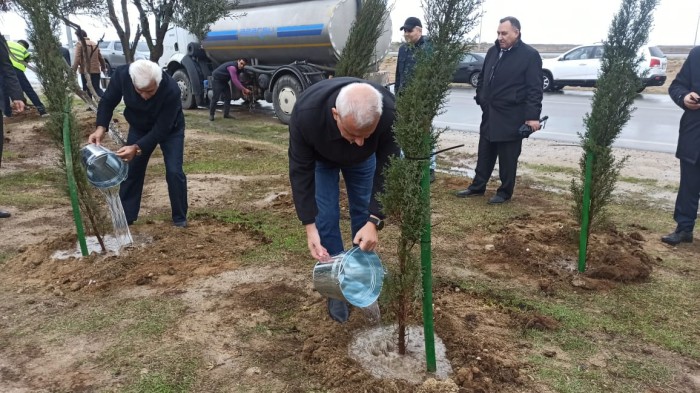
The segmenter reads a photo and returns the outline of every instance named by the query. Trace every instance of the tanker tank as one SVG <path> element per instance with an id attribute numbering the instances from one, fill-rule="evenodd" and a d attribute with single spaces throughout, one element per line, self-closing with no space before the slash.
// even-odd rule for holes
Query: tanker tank
<path id="1" fill-rule="evenodd" d="M 256 58 L 259 65 L 280 65 L 303 60 L 312 63 L 331 67 L 335 66 L 348 38 L 351 27 L 356 17 L 358 4 L 358 0 L 320 0 L 306 1 L 284 0 L 265 0 L 253 1 L 242 0 L 236 10 L 237 14 L 246 13 L 239 18 L 225 18 L 212 25 L 211 30 L 202 44 L 210 59 L 220 63 L 239 58 Z M 379 62 L 388 52 L 391 42 L 391 23 L 388 17 L 383 34 L 378 41 L 376 49 L 374 62 Z"/>

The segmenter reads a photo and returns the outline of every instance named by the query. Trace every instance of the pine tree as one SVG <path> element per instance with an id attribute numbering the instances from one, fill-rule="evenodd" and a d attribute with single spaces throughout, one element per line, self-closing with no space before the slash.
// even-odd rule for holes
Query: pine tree
<path id="1" fill-rule="evenodd" d="M 589 154 L 593 155 L 590 209 L 589 213 L 591 226 L 601 221 L 606 207 L 611 201 L 613 192 L 621 169 L 627 158 L 615 159 L 613 154 L 612 145 L 631 116 L 633 101 L 642 86 L 637 66 L 641 59 L 638 54 L 640 47 L 647 42 L 653 21 L 652 14 L 659 0 L 623 0 L 620 9 L 613 19 L 604 48 L 601 71 L 593 98 L 591 112 L 584 117 L 585 134 L 579 134 L 584 152 L 581 158 L 579 180 L 572 180 L 571 191 L 575 202 L 573 213 L 580 224 L 582 210 L 586 160 Z"/>

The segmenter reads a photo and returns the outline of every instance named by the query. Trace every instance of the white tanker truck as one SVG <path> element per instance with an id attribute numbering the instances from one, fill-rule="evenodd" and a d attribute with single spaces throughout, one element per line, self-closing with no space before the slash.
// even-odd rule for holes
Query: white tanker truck
<path id="1" fill-rule="evenodd" d="M 192 42 L 187 45 L 187 53 L 177 53 L 170 58 L 166 66 L 168 71 L 178 83 L 182 91 L 182 102 L 184 109 L 207 105 L 209 99 L 208 88 L 208 79 L 215 68 L 222 63 L 246 57 L 250 61 L 243 78 L 246 85 L 251 87 L 254 100 L 263 99 L 273 104 L 275 115 L 287 125 L 297 98 L 301 92 L 312 84 L 330 76 L 347 41 L 350 29 L 361 6 L 363 0 L 241 0 L 235 13 L 243 16 L 223 19 L 216 22 L 203 42 Z M 388 52 L 391 42 L 391 22 L 387 19 L 383 34 L 376 45 L 374 62 L 378 63 Z M 233 100 L 241 98 L 240 92 L 233 88 Z"/>

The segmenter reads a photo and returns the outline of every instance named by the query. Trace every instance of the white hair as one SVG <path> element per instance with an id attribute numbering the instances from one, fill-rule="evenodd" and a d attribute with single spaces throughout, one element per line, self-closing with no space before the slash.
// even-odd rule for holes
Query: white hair
<path id="1" fill-rule="evenodd" d="M 341 118 L 348 116 L 353 118 L 357 128 L 362 128 L 369 126 L 378 118 L 382 115 L 383 107 L 383 97 L 381 93 L 370 84 L 357 82 L 346 85 L 340 90 L 335 103 L 336 110 Z"/>
<path id="2" fill-rule="evenodd" d="M 153 81 L 155 81 L 156 85 L 159 85 L 162 79 L 162 71 L 159 65 L 149 60 L 141 59 L 134 62 L 129 65 L 129 74 L 135 87 L 141 89 L 150 86 Z"/>

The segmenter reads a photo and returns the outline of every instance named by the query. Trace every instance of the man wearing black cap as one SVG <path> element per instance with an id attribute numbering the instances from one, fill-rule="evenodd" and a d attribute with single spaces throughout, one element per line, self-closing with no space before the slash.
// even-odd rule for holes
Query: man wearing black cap
<path id="1" fill-rule="evenodd" d="M 404 32 L 404 38 L 406 42 L 402 44 L 399 50 L 395 75 L 395 91 L 398 96 L 405 87 L 410 79 L 417 60 L 415 55 L 418 50 L 429 50 L 430 44 L 426 37 L 422 35 L 422 24 L 419 18 L 413 17 L 409 17 L 399 29 Z M 436 159 L 434 155 L 431 158 L 430 177 L 431 184 L 435 179 Z"/>
<path id="2" fill-rule="evenodd" d="M 422 48 L 427 41 L 422 34 L 422 24 L 419 18 L 413 17 L 409 17 L 400 29 L 404 34 L 405 43 L 399 48 L 395 78 L 395 90 L 398 95 L 408 82 L 416 62 L 415 54 L 418 49 Z"/>

